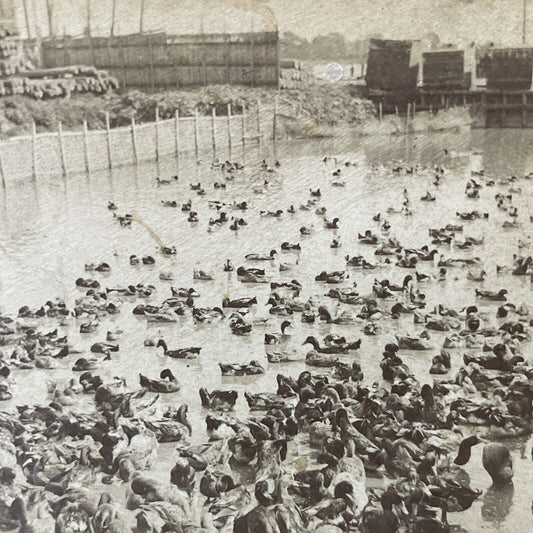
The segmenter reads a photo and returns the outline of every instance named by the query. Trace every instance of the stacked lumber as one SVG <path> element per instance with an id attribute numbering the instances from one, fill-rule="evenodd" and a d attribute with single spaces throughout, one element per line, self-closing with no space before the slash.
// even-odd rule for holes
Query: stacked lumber
<path id="1" fill-rule="evenodd" d="M 84 76 L 57 78 L 13 77 L 6 79 L 0 79 L 0 96 L 11 96 L 16 95 L 27 96 L 38 100 L 59 97 L 67 97 L 73 94 L 91 93 L 94 94 L 104 94 L 118 88 L 118 84 L 115 78 L 107 76 L 99 76 L 94 77 L 88 76 Z"/>
<path id="2" fill-rule="evenodd" d="M 110 91 L 118 89 L 118 82 L 105 71 L 90 66 L 78 65 L 47 69 L 37 68 L 27 58 L 24 49 L 23 42 L 15 36 L 6 31 L 0 31 L 0 96 L 10 96 L 17 95 L 26 96 L 36 99 L 44 99 L 69 96 L 76 93 L 83 93 L 104 94 Z"/>

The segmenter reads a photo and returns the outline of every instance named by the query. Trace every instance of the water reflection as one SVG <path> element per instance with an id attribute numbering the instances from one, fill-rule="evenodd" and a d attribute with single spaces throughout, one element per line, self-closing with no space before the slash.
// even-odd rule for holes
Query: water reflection
<path id="1" fill-rule="evenodd" d="M 481 514 L 484 520 L 488 522 L 492 522 L 496 525 L 500 525 L 510 513 L 513 504 L 514 486 L 513 482 L 502 486 L 497 486 L 493 484 L 486 492 L 483 497 L 483 501 L 481 510 Z"/>

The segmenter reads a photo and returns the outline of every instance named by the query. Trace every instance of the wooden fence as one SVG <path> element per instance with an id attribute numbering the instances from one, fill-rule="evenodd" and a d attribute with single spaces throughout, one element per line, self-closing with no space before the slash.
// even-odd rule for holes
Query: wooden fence
<path id="1" fill-rule="evenodd" d="M 275 138 L 276 108 L 259 106 L 255 108 L 243 109 L 241 114 L 235 116 L 228 104 L 227 115 L 217 115 L 214 107 L 210 116 L 199 116 L 197 111 L 193 117 L 180 117 L 177 112 L 172 119 L 160 120 L 158 110 L 154 122 L 137 125 L 133 118 L 129 127 L 110 128 L 108 115 L 106 119 L 107 128 L 103 130 L 89 130 L 85 122 L 82 131 L 70 132 L 63 131 L 62 124 L 58 124 L 57 131 L 37 134 L 34 123 L 32 135 L 13 138 L 0 143 L 0 179 L 3 186 L 15 180 L 29 178 L 37 179 L 48 176 L 99 171 L 120 166 L 134 165 L 146 161 L 159 161 L 162 157 L 201 156 L 229 159 L 239 158 L 248 144 L 259 146 Z"/>
<path id="2" fill-rule="evenodd" d="M 263 32 L 261 33 L 174 35 L 163 33 L 153 33 L 108 37 L 97 37 L 50 39 L 42 41 L 42 63 L 44 67 L 51 68 L 72 65 L 91 65 L 107 71 L 118 80 L 123 90 L 137 88 L 147 91 L 161 90 L 192 86 L 205 86 L 213 84 L 233 84 L 255 86 L 278 86 L 278 32 Z"/>

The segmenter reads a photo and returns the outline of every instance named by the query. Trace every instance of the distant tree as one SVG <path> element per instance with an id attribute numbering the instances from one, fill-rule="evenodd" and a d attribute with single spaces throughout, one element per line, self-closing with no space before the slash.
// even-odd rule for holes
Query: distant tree
<path id="1" fill-rule="evenodd" d="M 314 38 L 311 44 L 311 52 L 312 56 L 321 59 L 328 59 L 341 58 L 346 55 L 346 44 L 344 36 L 339 33 L 329 33 L 325 35 L 320 35 Z"/>
<path id="2" fill-rule="evenodd" d="M 304 59 L 308 59 L 310 54 L 310 43 L 305 39 L 292 32 L 286 31 L 280 36 L 280 53 L 282 58 Z"/>

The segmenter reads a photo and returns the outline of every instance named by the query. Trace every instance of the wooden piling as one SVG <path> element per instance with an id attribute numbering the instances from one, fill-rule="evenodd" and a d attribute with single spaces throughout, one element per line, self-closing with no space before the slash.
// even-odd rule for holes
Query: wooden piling
<path id="1" fill-rule="evenodd" d="M 133 161 L 136 166 L 138 163 L 137 143 L 136 136 L 136 124 L 135 119 L 132 115 L 131 120 L 131 133 L 132 145 Z"/>
<path id="2" fill-rule="evenodd" d="M 37 140 L 36 125 L 35 121 L 32 121 L 32 144 L 31 142 L 32 148 L 32 168 L 33 178 L 37 180 Z"/>
<path id="3" fill-rule="evenodd" d="M 409 122 L 409 118 L 411 109 L 411 104 L 409 103 L 407 104 L 406 117 L 406 129 L 407 127 Z"/>
<path id="4" fill-rule="evenodd" d="M 527 98 L 527 94 L 525 93 L 523 94 L 522 95 L 522 104 L 521 123 L 521 127 L 523 128 L 527 127 L 527 104 L 528 106 Z"/>
<path id="5" fill-rule="evenodd" d="M 195 129 L 194 134 L 194 138 L 195 156 L 197 160 L 198 158 L 198 147 L 199 127 L 199 123 L 198 125 L 199 120 L 198 109 L 195 109 L 195 118 L 194 125 Z"/>
<path id="6" fill-rule="evenodd" d="M 159 135 L 159 108 L 160 107 L 156 106 L 155 113 L 155 160 L 159 162 L 160 156 Z"/>
<path id="7" fill-rule="evenodd" d="M 64 145 L 63 138 L 62 123 L 60 120 L 58 123 L 58 141 L 60 154 L 60 158 L 63 177 L 64 176 L 68 175 L 67 174 Z"/>
<path id="8" fill-rule="evenodd" d="M 383 104 L 381 99 L 379 102 L 379 121 L 382 122 L 383 118 Z"/>
<path id="9" fill-rule="evenodd" d="M 229 159 L 231 162 L 232 156 L 232 145 L 231 124 L 231 112 L 232 114 L 231 104 L 227 103 L 227 119 L 228 141 L 228 151 Z"/>
<path id="10" fill-rule="evenodd" d="M 216 109 L 214 106 L 212 109 L 212 142 L 213 158 L 216 159 Z"/>
<path id="11" fill-rule="evenodd" d="M 84 157 L 86 173 L 89 174 L 90 172 L 89 156 L 88 149 L 89 144 L 88 139 L 88 128 L 87 121 L 88 120 L 84 119 L 83 124 L 83 130 L 84 152 Z"/>
<path id="12" fill-rule="evenodd" d="M 111 141 L 110 136 L 110 122 L 109 113 L 107 112 L 105 113 L 106 135 L 107 152 L 108 158 L 108 165 L 109 169 L 111 169 L 113 165 L 112 164 Z"/>
<path id="13" fill-rule="evenodd" d="M 398 118 L 399 115 L 398 106 L 395 106 L 395 114 Z"/>
<path id="14" fill-rule="evenodd" d="M 504 94 L 502 94 L 502 102 L 501 115 L 502 127 L 506 127 L 506 114 L 507 96 L 504 92 Z"/>
<path id="15" fill-rule="evenodd" d="M 175 118 L 174 116 L 175 122 L 175 154 L 176 158 L 179 158 L 179 111 L 177 108 L 175 111 Z"/>
<path id="16" fill-rule="evenodd" d="M 414 118 L 416 114 L 416 102 L 415 100 L 412 104 L 412 117 Z"/>

